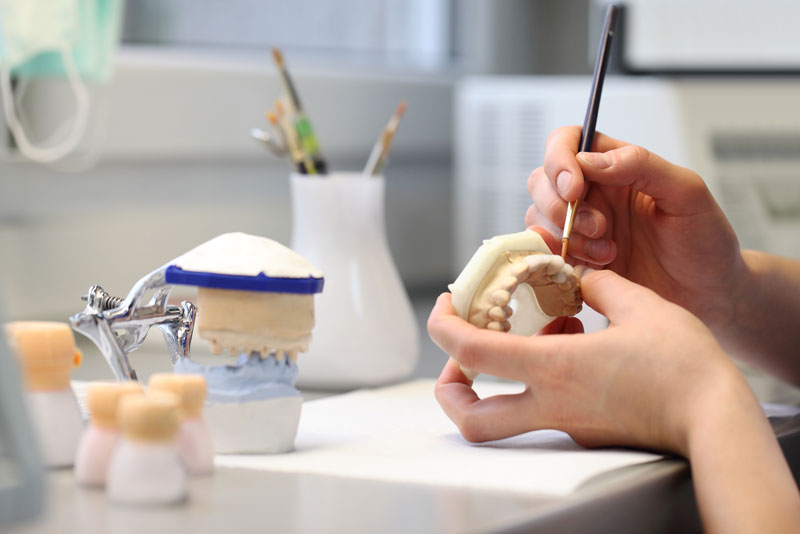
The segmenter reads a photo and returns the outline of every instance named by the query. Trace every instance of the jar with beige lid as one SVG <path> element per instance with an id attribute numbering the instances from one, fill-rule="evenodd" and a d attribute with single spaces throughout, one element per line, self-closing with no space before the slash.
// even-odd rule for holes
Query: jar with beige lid
<path id="1" fill-rule="evenodd" d="M 79 365 L 82 357 L 81 352 L 76 348 L 73 334 L 69 324 L 54 322 L 19 321 L 6 324 L 4 329 L 10 348 L 19 361 L 25 385 L 28 411 L 38 441 L 44 464 L 49 467 L 69 467 L 73 464 L 83 427 L 83 421 L 78 404 L 70 384 L 70 369 Z"/>
<path id="2" fill-rule="evenodd" d="M 86 392 L 86 397 L 90 418 L 89 424 L 82 435 L 75 461 L 75 478 L 78 483 L 88 486 L 101 487 L 105 485 L 110 459 L 120 439 L 120 430 L 117 413 L 120 401 L 126 395 L 141 395 L 145 393 L 139 382 L 98 382 L 88 385 Z"/>
<path id="3" fill-rule="evenodd" d="M 180 399 L 172 393 L 157 391 L 142 395 L 128 395 L 122 398 L 118 410 L 118 418 L 122 433 L 122 438 L 111 458 L 106 485 L 109 498 L 112 502 L 135 504 L 168 504 L 182 501 L 186 498 L 187 490 L 186 473 L 179 455 L 177 441 L 180 417 Z"/>
<path id="4" fill-rule="evenodd" d="M 167 391 L 176 394 L 180 399 L 180 414 L 181 418 L 179 436 L 179 448 L 183 462 L 189 474 L 194 475 L 206 475 L 213 472 L 214 452 L 212 437 L 203 415 L 204 402 L 206 395 L 206 382 L 203 376 L 194 374 L 160 373 L 151 376 L 149 382 L 150 391 Z"/>

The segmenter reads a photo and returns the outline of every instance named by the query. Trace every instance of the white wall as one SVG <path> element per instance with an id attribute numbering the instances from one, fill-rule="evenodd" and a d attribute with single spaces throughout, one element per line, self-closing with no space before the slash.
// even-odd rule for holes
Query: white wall
<path id="1" fill-rule="evenodd" d="M 95 97 L 103 109 L 94 112 L 95 134 L 102 141 L 98 164 L 87 172 L 65 173 L 22 161 L 13 149 L 4 148 L 0 168 L 0 300 L 10 318 L 66 317 L 82 308 L 79 298 L 94 283 L 123 295 L 140 276 L 197 244 L 225 231 L 238 230 L 264 235 L 288 244 L 290 237 L 290 206 L 287 162 L 276 158 L 249 138 L 250 127 L 265 127 L 264 112 L 281 91 L 272 63 L 265 57 L 215 55 L 127 49 L 119 54 L 113 81 Z M 388 74 L 371 75 L 297 67 L 292 71 L 324 151 L 334 169 L 361 169 L 373 144 L 400 99 L 410 104 L 395 140 L 387 173 L 387 224 L 390 244 L 406 285 L 414 287 L 443 283 L 449 277 L 451 221 L 450 179 L 452 81 L 448 76 Z M 67 115 L 70 103 L 61 92 L 56 110 L 43 105 L 40 93 L 63 91 L 63 87 L 41 86 L 25 97 L 33 129 L 55 116 Z"/>

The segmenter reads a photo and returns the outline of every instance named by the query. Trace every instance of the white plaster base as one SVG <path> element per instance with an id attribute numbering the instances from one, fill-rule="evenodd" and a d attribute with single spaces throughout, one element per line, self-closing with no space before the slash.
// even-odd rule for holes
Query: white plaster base
<path id="1" fill-rule="evenodd" d="M 207 403 L 204 411 L 205 419 L 211 431 L 216 453 L 228 454 L 243 453 L 279 453 L 293 450 L 303 399 L 299 396 L 293 396 L 237 403 Z"/>

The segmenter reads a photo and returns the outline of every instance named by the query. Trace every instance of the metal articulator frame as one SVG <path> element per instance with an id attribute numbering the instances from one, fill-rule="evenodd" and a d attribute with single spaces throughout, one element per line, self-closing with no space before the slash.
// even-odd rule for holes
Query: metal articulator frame
<path id="1" fill-rule="evenodd" d="M 139 280 L 124 299 L 111 296 L 99 286 L 91 286 L 85 298 L 87 305 L 83 311 L 70 317 L 70 323 L 74 329 L 91 339 L 99 348 L 118 380 L 137 380 L 137 376 L 128 358 L 128 354 L 140 347 L 152 326 L 156 326 L 163 332 L 172 364 L 176 363 L 180 358 L 189 356 L 196 311 L 196 307 L 191 302 L 183 301 L 180 306 L 166 304 L 173 286 L 165 282 L 165 272 L 168 265 L 164 265 Z M 153 295 L 145 305 L 142 300 L 152 291 Z"/>

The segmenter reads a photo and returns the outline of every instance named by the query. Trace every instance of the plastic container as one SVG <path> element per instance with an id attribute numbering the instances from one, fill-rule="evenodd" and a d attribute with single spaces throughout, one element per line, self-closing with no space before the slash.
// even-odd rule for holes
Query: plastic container
<path id="1" fill-rule="evenodd" d="M 151 391 L 167 391 L 178 395 L 180 399 L 180 413 L 181 417 L 178 443 L 182 460 L 188 473 L 192 475 L 207 475 L 213 473 L 214 455 L 214 449 L 212 437 L 207 424 L 203 416 L 203 408 L 206 395 L 206 384 L 204 376 L 193 374 L 158 373 L 150 376 L 149 385 Z"/>
<path id="2" fill-rule="evenodd" d="M 100 382 L 91 384 L 87 388 L 87 403 L 90 415 L 90 421 L 81 438 L 75 460 L 75 477 L 77 482 L 82 485 L 94 487 L 101 487 L 105 486 L 110 460 L 119 442 L 121 436 L 117 414 L 117 410 L 122 398 L 127 395 L 144 393 L 142 386 L 137 382 Z"/>
<path id="3" fill-rule="evenodd" d="M 126 396 L 121 402 L 118 415 L 123 436 L 111 459 L 107 481 L 108 498 L 117 503 L 150 505 L 175 503 L 185 500 L 187 493 L 186 473 L 179 454 L 178 443 L 180 401 L 175 394 L 159 391 L 140 396 Z"/>
<path id="4" fill-rule="evenodd" d="M 70 369 L 79 365 L 82 357 L 80 351 L 76 348 L 71 328 L 68 324 L 55 322 L 20 321 L 5 324 L 5 333 L 11 348 L 20 363 L 25 384 L 27 407 L 33 429 L 38 441 L 44 465 L 48 467 L 69 467 L 73 464 L 83 428 L 83 421 L 77 401 L 70 384 Z"/>

